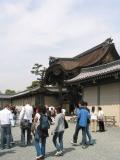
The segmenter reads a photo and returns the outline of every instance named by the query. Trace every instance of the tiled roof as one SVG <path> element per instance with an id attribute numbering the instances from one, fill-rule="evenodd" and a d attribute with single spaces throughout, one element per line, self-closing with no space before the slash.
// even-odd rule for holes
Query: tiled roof
<path id="1" fill-rule="evenodd" d="M 25 95 L 30 93 L 33 92 L 37 91 L 39 88 L 40 87 L 37 87 L 33 88 L 29 90 L 25 90 L 17 93 L 13 95 L 10 95 L 0 94 L 0 98 L 3 99 L 8 99 L 17 97 Z"/>
<path id="2" fill-rule="evenodd" d="M 1 94 L 0 93 L 0 98 L 3 99 L 9 99 L 11 97 L 9 95 Z"/>
<path id="3" fill-rule="evenodd" d="M 64 81 L 67 83 L 70 83 L 79 81 L 94 77 L 104 75 L 110 73 L 117 72 L 115 71 L 120 71 L 120 60 L 119 60 L 106 64 L 94 67 L 84 68 L 82 69 L 80 74 L 73 78 L 69 80 Z"/>
<path id="4" fill-rule="evenodd" d="M 39 90 L 40 92 L 40 87 L 36 87 L 29 90 L 27 90 L 20 92 L 19 92 L 13 95 L 10 95 L 0 94 L 0 99 L 8 99 L 22 96 L 32 93 L 34 93 Z M 58 92 L 59 92 L 58 88 L 56 87 L 51 87 L 53 86 L 50 87 L 46 86 L 45 90 L 46 88 L 46 93 L 48 91 L 53 93 Z M 63 88 L 63 92 L 66 92 L 66 88 Z"/>
<path id="5" fill-rule="evenodd" d="M 80 68 L 84 67 L 91 66 L 94 64 L 95 64 L 101 60 L 109 50 L 111 46 L 112 48 L 113 46 L 115 54 L 114 53 L 118 60 L 119 58 L 117 57 L 119 57 L 114 45 L 115 44 L 113 44 L 111 39 L 108 39 L 106 40 L 102 43 L 82 53 L 72 58 L 54 58 L 53 62 L 52 63 L 48 69 L 49 70 L 51 68 L 55 67 L 57 65 L 61 66 L 64 70 L 69 71 L 67 70 L 72 70 L 79 67 Z"/>

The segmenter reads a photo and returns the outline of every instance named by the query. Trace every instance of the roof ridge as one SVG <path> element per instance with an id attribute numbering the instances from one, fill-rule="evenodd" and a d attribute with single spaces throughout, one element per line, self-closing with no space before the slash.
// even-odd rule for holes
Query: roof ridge
<path id="1" fill-rule="evenodd" d="M 96 46 L 91 48 L 92 49 L 87 49 L 89 50 L 82 52 L 84 53 L 81 53 L 78 55 L 72 58 L 75 58 L 73 59 L 79 58 L 92 52 L 97 49 L 102 48 L 100 47 L 105 47 L 109 45 L 114 44 L 112 43 L 113 39 L 109 38 L 107 39 L 103 42 Z"/>

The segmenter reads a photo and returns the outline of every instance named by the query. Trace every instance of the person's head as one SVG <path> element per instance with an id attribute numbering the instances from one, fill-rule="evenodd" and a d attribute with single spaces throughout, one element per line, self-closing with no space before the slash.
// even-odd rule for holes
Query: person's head
<path id="1" fill-rule="evenodd" d="M 81 107 L 81 101 L 78 101 L 76 108 L 77 106 L 77 108 Z"/>
<path id="2" fill-rule="evenodd" d="M 47 106 L 46 111 L 49 111 L 49 107 L 48 108 Z"/>
<path id="3" fill-rule="evenodd" d="M 98 107 L 98 111 L 101 111 L 103 109 L 100 107 Z"/>
<path id="4" fill-rule="evenodd" d="M 77 106 L 75 107 L 79 108 L 83 106 L 83 101 L 82 100 L 77 102 Z"/>
<path id="5" fill-rule="evenodd" d="M 9 110 L 14 111 L 14 106 L 10 105 L 12 106 L 9 106 Z"/>
<path id="6" fill-rule="evenodd" d="M 40 113 L 45 114 L 46 114 L 46 107 L 44 106 L 40 108 Z"/>
<path id="7" fill-rule="evenodd" d="M 57 114 L 62 113 L 62 108 L 59 106 L 56 108 Z"/>
<path id="8" fill-rule="evenodd" d="M 88 104 L 85 100 L 83 106 L 86 107 L 88 106 Z"/>
<path id="9" fill-rule="evenodd" d="M 6 108 L 9 110 L 10 110 L 10 105 L 8 104 L 3 107 Z"/>
<path id="10" fill-rule="evenodd" d="M 38 106 L 36 109 L 36 113 L 40 113 L 40 108 Z"/>
<path id="11" fill-rule="evenodd" d="M 92 111 L 94 114 L 95 110 L 95 106 L 92 106 Z"/>

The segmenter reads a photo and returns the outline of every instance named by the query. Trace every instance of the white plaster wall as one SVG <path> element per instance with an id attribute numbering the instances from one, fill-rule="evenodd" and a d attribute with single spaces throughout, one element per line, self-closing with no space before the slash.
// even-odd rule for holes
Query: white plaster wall
<path id="1" fill-rule="evenodd" d="M 90 87 L 84 88 L 83 93 L 83 99 L 88 102 L 88 105 L 91 106 L 96 106 L 97 104 L 97 88 L 95 85 L 94 87 Z"/>

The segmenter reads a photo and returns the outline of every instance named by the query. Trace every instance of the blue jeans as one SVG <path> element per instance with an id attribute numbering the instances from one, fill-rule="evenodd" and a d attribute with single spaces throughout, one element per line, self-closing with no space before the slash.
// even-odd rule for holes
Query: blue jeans
<path id="1" fill-rule="evenodd" d="M 6 139 L 7 148 L 10 148 L 11 134 L 11 125 L 9 124 L 5 124 L 7 125 L 1 125 L 1 148 L 3 149 L 5 146 L 5 141 Z"/>
<path id="2" fill-rule="evenodd" d="M 75 127 L 75 131 L 73 135 L 73 142 L 76 143 L 77 143 L 78 136 L 80 128 L 79 130 L 79 123 L 77 122 Z"/>
<path id="3" fill-rule="evenodd" d="M 53 144 L 54 144 L 54 146 L 56 147 L 57 151 L 63 151 L 63 134 L 64 134 L 64 131 L 61 131 L 61 132 L 55 132 L 53 136 Z M 57 139 L 59 140 L 57 141 Z M 59 142 L 59 143 L 58 143 Z"/>
<path id="4" fill-rule="evenodd" d="M 77 122 L 75 129 L 75 131 L 73 137 L 73 142 L 76 143 L 77 143 L 78 135 L 80 130 L 82 129 L 82 144 L 85 145 L 86 143 L 86 127 L 79 126 L 79 124 Z"/>
<path id="5" fill-rule="evenodd" d="M 37 132 L 35 132 L 35 146 L 37 154 L 37 157 L 41 156 L 45 156 L 45 150 L 46 142 L 46 138 L 40 138 Z"/>
<path id="6" fill-rule="evenodd" d="M 92 138 L 89 128 L 89 124 L 87 124 L 86 130 L 86 134 L 88 138 L 89 142 L 90 145 L 91 143 Z"/>

